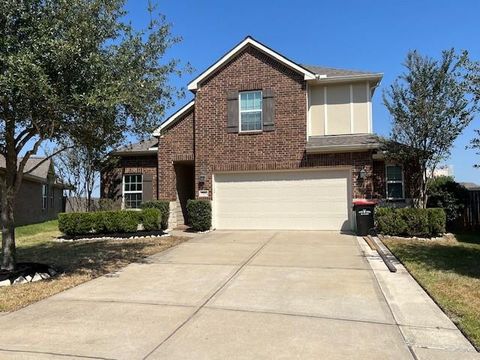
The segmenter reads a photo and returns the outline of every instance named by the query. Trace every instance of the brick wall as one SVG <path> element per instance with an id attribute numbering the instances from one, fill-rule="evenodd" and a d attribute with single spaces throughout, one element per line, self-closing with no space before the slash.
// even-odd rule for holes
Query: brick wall
<path id="1" fill-rule="evenodd" d="M 156 198 L 158 181 L 157 180 L 157 155 L 147 155 L 145 156 L 136 156 L 120 157 L 118 163 L 110 169 L 102 174 L 101 195 L 102 198 L 110 198 L 121 204 L 122 188 L 121 190 L 122 182 L 122 178 L 124 174 L 150 174 L 152 177 L 152 192 L 153 198 Z"/>
<path id="2" fill-rule="evenodd" d="M 295 169 L 318 167 L 352 167 L 353 198 L 373 198 L 383 194 L 383 168 L 374 164 L 371 151 L 353 153 L 321 154 L 308 155 L 305 151 L 307 110 L 305 81 L 302 76 L 255 49 L 250 47 L 244 50 L 201 84 L 196 94 L 195 109 L 186 114 L 160 138 L 158 158 L 159 176 L 159 199 L 176 200 L 176 185 L 174 162 L 195 161 L 196 195 L 201 188 L 212 192 L 212 173 L 219 171 L 241 171 Z M 270 132 L 240 134 L 227 132 L 227 96 L 231 91 L 258 90 L 271 89 L 275 97 L 275 130 Z M 359 178 L 359 173 L 363 168 L 367 171 L 367 179 L 362 182 Z M 206 175 L 206 181 L 200 188 L 198 182 L 199 175 Z"/>
<path id="3" fill-rule="evenodd" d="M 195 111 L 192 109 L 168 129 L 166 133 L 160 137 L 159 142 L 158 162 L 159 174 L 158 184 L 159 188 L 159 198 L 172 201 L 176 199 L 176 179 L 174 166 L 174 162 L 194 161 L 194 121 Z"/>
<path id="4" fill-rule="evenodd" d="M 304 156 L 306 140 L 306 90 L 303 76 L 295 72 L 253 48 L 250 47 L 240 53 L 222 68 L 218 73 L 201 84 L 196 96 L 196 123 L 195 132 L 196 174 L 206 174 L 208 179 L 203 187 L 211 192 L 211 174 L 216 171 L 227 170 L 257 170 L 284 166 L 288 163 L 299 164 Z M 227 133 L 227 96 L 231 91 L 254 90 L 272 89 L 275 98 L 275 131 L 250 134 Z"/>

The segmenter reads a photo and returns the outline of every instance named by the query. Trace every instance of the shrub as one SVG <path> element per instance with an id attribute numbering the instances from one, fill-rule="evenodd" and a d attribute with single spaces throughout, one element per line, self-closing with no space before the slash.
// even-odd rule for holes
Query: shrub
<path id="1" fill-rule="evenodd" d="M 165 230 L 168 228 L 169 210 L 169 201 L 161 200 L 155 200 L 151 201 L 148 201 L 143 203 L 141 206 L 142 209 L 153 208 L 160 210 L 161 214 L 161 229 Z"/>
<path id="2" fill-rule="evenodd" d="M 375 212 L 375 219 L 377 230 L 384 235 L 401 236 L 405 236 L 430 237 L 439 235 L 445 231 L 445 222 L 446 216 L 443 209 L 433 208 L 422 209 L 410 208 L 386 208 L 378 207 Z"/>
<path id="3" fill-rule="evenodd" d="M 65 213 L 59 214 L 59 230 L 65 234 L 71 236 L 75 236 L 86 235 L 91 233 L 100 234 L 127 233 L 136 232 L 139 224 L 143 223 L 145 230 L 149 231 L 159 229 L 160 223 L 160 216 L 161 212 L 157 209 L 146 209 L 141 211 L 104 211 L 87 213 L 85 212 L 79 213 Z"/>
<path id="4" fill-rule="evenodd" d="M 446 229 L 446 218 L 447 218 L 445 210 L 440 208 L 430 208 L 428 212 L 430 229 L 431 233 L 436 234 L 444 233 Z"/>
<path id="5" fill-rule="evenodd" d="M 406 233 L 407 225 L 404 219 L 401 218 L 395 214 L 395 209 L 386 207 L 379 207 L 375 209 L 375 219 L 377 230 L 381 233 L 385 234 L 402 233 Z"/>
<path id="6" fill-rule="evenodd" d="M 141 212 L 137 211 L 118 211 L 116 216 L 119 222 L 119 226 L 120 232 L 124 232 L 127 233 L 132 232 L 136 232 L 138 227 L 139 223 L 141 223 Z"/>
<path id="7" fill-rule="evenodd" d="M 141 217 L 141 221 L 143 225 L 144 229 L 144 230 L 149 231 L 159 230 L 161 227 L 161 212 L 159 209 L 151 208 L 147 208 L 143 210 L 142 209 Z"/>
<path id="8" fill-rule="evenodd" d="M 187 205 L 187 209 L 188 215 L 192 229 L 196 231 L 205 231 L 211 228 L 212 214 L 211 205 L 209 201 L 203 200 L 188 200 Z"/>
<path id="9" fill-rule="evenodd" d="M 90 233 L 94 231 L 94 227 L 95 219 L 94 213 L 78 212 L 80 213 L 65 213 L 59 214 L 59 230 L 68 235 L 85 235 Z"/>
<path id="10" fill-rule="evenodd" d="M 98 233 L 104 233 L 102 234 L 111 233 L 117 233 L 122 232 L 122 226 L 120 216 L 120 211 L 104 211 L 96 213 L 98 217 L 97 230 Z"/>
<path id="11" fill-rule="evenodd" d="M 454 228 L 457 220 L 462 213 L 468 196 L 468 190 L 460 184 L 454 181 L 452 177 L 442 176 L 429 180 L 428 184 L 428 195 L 427 208 L 441 208 L 445 209 L 447 226 L 450 230 Z"/>

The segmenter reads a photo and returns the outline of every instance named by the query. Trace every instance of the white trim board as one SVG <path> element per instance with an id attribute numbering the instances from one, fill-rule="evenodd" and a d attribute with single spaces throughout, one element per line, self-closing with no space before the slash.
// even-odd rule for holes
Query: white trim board
<path id="1" fill-rule="evenodd" d="M 264 53 L 270 56 L 294 70 L 304 75 L 304 80 L 313 80 L 317 78 L 315 74 L 292 61 L 275 51 L 262 44 L 249 36 L 241 42 L 212 65 L 206 70 L 188 84 L 188 90 L 197 91 L 199 83 L 210 75 L 248 45 L 253 46 Z"/>
<path id="2" fill-rule="evenodd" d="M 160 127 L 155 130 L 152 135 L 155 136 L 159 136 L 161 135 L 161 131 L 170 125 L 173 124 L 184 114 L 195 104 L 195 100 L 192 100 L 177 111 L 164 121 L 160 126 Z"/>

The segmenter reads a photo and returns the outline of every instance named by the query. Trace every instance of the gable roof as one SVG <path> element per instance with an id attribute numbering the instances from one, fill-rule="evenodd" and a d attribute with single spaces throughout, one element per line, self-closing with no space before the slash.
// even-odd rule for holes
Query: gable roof
<path id="1" fill-rule="evenodd" d="M 36 182 L 45 183 L 49 178 L 50 173 L 52 172 L 53 178 L 53 184 L 54 186 L 66 189 L 70 187 L 68 184 L 64 184 L 61 179 L 56 176 L 54 172 L 54 163 L 51 158 L 45 161 L 46 157 L 42 156 L 31 156 L 28 160 L 25 166 L 24 173 L 24 179 Z M 5 171 L 6 166 L 6 162 L 4 157 L 0 154 L 0 172 Z M 24 158 L 18 157 L 17 164 Z M 39 166 L 30 172 L 29 171 L 39 164 Z"/>
<path id="2" fill-rule="evenodd" d="M 183 115 L 187 113 L 192 109 L 195 103 L 194 99 L 188 103 L 182 107 L 163 122 L 160 126 L 160 127 L 155 130 L 152 135 L 156 137 L 160 136 L 161 135 L 161 131 L 177 122 L 181 117 Z"/>
<path id="3" fill-rule="evenodd" d="M 253 46 L 257 49 L 269 55 L 290 68 L 304 75 L 305 80 L 317 82 L 351 80 L 372 80 L 376 82 L 380 81 L 383 76 L 382 73 L 343 69 L 312 65 L 304 65 L 298 64 L 256 40 L 250 36 L 248 36 L 188 84 L 188 89 L 194 92 L 198 89 L 199 83 L 209 76 L 238 53 L 248 46 Z M 155 137 L 160 136 L 162 131 L 175 123 L 194 106 L 196 100 L 192 100 L 177 111 L 168 118 L 151 134 Z"/>
<path id="4" fill-rule="evenodd" d="M 227 62 L 238 53 L 248 46 L 252 46 L 275 59 L 281 63 L 303 75 L 305 80 L 330 81 L 340 81 L 344 79 L 373 80 L 378 81 L 383 77 L 383 73 L 343 69 L 311 65 L 304 65 L 296 63 L 251 37 L 252 36 L 248 36 L 188 84 L 188 89 L 194 92 L 198 89 L 199 83 L 216 71 L 220 67 Z"/>
<path id="5" fill-rule="evenodd" d="M 314 73 L 302 66 L 294 62 L 277 52 L 249 36 L 248 36 L 227 53 L 188 84 L 188 89 L 192 91 L 196 91 L 200 82 L 206 78 L 227 62 L 234 56 L 248 46 L 253 46 L 264 53 L 269 55 L 290 68 L 304 75 L 304 80 L 314 80 L 316 77 Z"/>
<path id="6" fill-rule="evenodd" d="M 119 148 L 112 152 L 112 155 L 146 155 L 152 153 L 156 153 L 158 146 L 158 139 L 153 137 L 145 140 L 139 141 L 141 142 L 126 145 Z"/>
<path id="7" fill-rule="evenodd" d="M 36 157 L 30 157 L 27 162 L 25 166 L 24 173 L 42 179 L 47 179 L 49 173 L 52 165 L 52 159 L 45 161 L 45 157 L 40 157 L 34 156 Z M 6 169 L 6 162 L 4 157 L 0 154 L 0 169 Z M 43 161 L 43 163 L 31 172 L 29 171 Z M 23 158 L 19 157 L 17 162 L 20 162 Z"/>

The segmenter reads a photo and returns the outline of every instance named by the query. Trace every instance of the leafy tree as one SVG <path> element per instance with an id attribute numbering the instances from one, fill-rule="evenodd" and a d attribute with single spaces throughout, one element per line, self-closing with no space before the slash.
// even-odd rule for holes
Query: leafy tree
<path id="1" fill-rule="evenodd" d="M 476 155 L 479 155 L 480 157 L 480 131 L 479 129 L 475 129 L 477 130 L 474 130 L 476 134 L 476 137 L 471 140 L 470 144 L 470 148 L 476 150 Z M 476 164 L 474 164 L 474 167 L 479 168 L 480 168 L 480 162 Z"/>
<path id="2" fill-rule="evenodd" d="M 470 63 L 466 52 L 458 54 L 453 49 L 443 52 L 440 60 L 420 55 L 416 50 L 408 53 L 404 64 L 406 71 L 383 93 L 383 100 L 393 119 L 393 125 L 390 138 L 385 143 L 386 157 L 392 161 L 397 161 L 415 170 L 410 172 L 409 181 L 413 190 L 411 194 L 415 207 L 425 207 L 427 203 L 427 179 L 431 177 L 439 162 L 447 158 L 454 142 L 464 129 L 472 120 L 478 104 L 478 99 L 474 99 L 470 96 L 471 87 L 467 78 L 469 74 L 468 68 Z"/>
<path id="3" fill-rule="evenodd" d="M 435 178 L 429 179 L 427 188 L 428 196 L 427 207 L 442 208 L 445 210 L 447 223 L 447 228 L 452 229 L 455 227 L 456 221 L 462 213 L 468 196 L 468 191 L 464 186 L 454 181 L 453 177 L 445 176 L 440 176 Z"/>
<path id="4" fill-rule="evenodd" d="M 15 251 L 14 208 L 17 194 L 21 185 L 27 161 L 45 143 L 55 143 L 58 147 L 58 152 L 71 147 L 87 146 L 94 149 L 102 146 L 111 137 L 119 139 L 127 133 L 141 135 L 153 130 L 167 107 L 171 105 L 178 92 L 168 84 L 170 75 L 182 73 L 177 60 L 165 60 L 166 51 L 180 40 L 171 35 L 170 26 L 153 7 L 148 8 L 151 18 L 148 28 L 138 32 L 125 19 L 124 0 L 1 0 L 0 6 L 0 154 L 6 161 L 5 174 L 1 178 L 2 269 L 14 269 L 16 261 Z"/>
<path id="5" fill-rule="evenodd" d="M 76 146 L 59 153 L 54 159 L 57 174 L 64 182 L 70 186 L 69 195 L 67 201 L 75 211 L 93 211 L 95 207 L 93 202 L 92 195 L 94 191 L 99 188 L 100 175 L 100 171 L 106 166 L 106 162 L 112 162 L 116 159 L 108 157 L 109 147 L 103 146 L 96 147 Z"/>
<path id="6" fill-rule="evenodd" d="M 471 62 L 469 67 L 469 71 L 468 78 L 470 82 L 472 94 L 477 101 L 480 101 L 480 62 Z M 470 143 L 470 148 L 476 150 L 476 155 L 480 155 L 480 128 L 475 130 L 476 137 L 473 138 Z M 480 162 L 473 165 L 475 166 L 473 167 L 480 168 Z"/>

